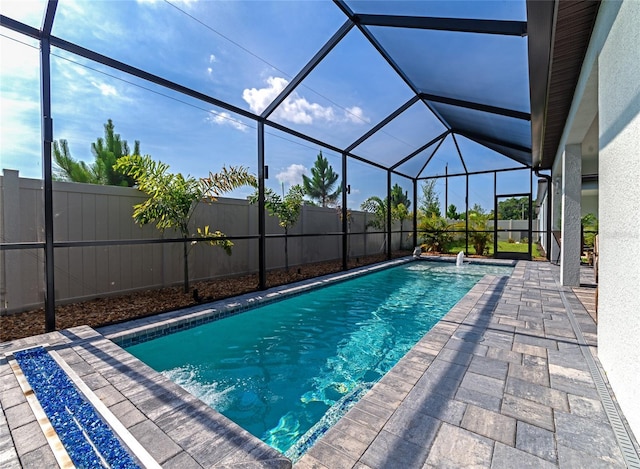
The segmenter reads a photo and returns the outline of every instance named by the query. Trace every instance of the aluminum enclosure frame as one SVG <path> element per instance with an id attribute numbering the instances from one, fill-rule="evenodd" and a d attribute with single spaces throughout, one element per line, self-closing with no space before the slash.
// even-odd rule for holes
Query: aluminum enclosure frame
<path id="1" fill-rule="evenodd" d="M 257 142 L 259 235 L 234 239 L 259 239 L 259 288 L 266 288 L 266 235 L 264 207 L 265 174 L 265 154 L 264 143 L 265 125 L 342 155 L 342 224 L 343 268 L 347 269 L 347 252 L 348 234 L 346 197 L 348 188 L 347 165 L 349 157 L 386 172 L 386 197 L 390 200 L 392 175 L 398 175 L 411 181 L 413 188 L 413 236 L 417 240 L 417 187 L 418 181 L 432 178 L 422 174 L 447 137 L 451 134 L 465 172 L 460 174 L 450 174 L 446 177 L 465 175 L 467 179 L 467 212 L 468 208 L 468 176 L 492 171 L 469 172 L 455 136 L 461 135 L 482 145 L 492 144 L 503 148 L 505 156 L 515 159 L 508 149 L 531 154 L 531 149 L 454 126 L 431 106 L 430 101 L 527 121 L 531 120 L 531 114 L 443 96 L 422 93 L 366 26 L 378 26 L 518 36 L 527 36 L 527 23 L 520 21 L 483 20 L 360 14 L 354 13 L 344 0 L 333 0 L 347 18 L 345 22 L 266 109 L 259 115 L 172 81 L 57 37 L 51 34 L 58 0 L 48 0 L 41 28 L 37 29 L 0 14 L 0 26 L 39 40 L 41 47 L 41 93 L 43 178 L 44 182 L 45 243 L 0 243 L 0 250 L 26 249 L 36 247 L 45 249 L 45 303 L 46 331 L 55 330 L 55 293 L 54 252 L 56 248 L 97 245 L 142 244 L 150 240 L 133 240 L 120 243 L 103 241 L 55 243 L 53 235 L 52 162 L 53 124 L 51 118 L 51 101 L 50 50 L 52 46 L 247 118 L 257 123 Z M 371 129 L 345 148 L 336 147 L 270 120 L 270 116 L 311 72 L 354 27 L 358 29 L 415 94 Z M 391 165 L 380 164 L 354 152 L 357 147 L 409 108 L 420 101 L 442 124 L 447 130 L 408 155 L 399 155 Z M 417 175 L 406 174 L 398 169 L 403 164 L 431 147 L 433 150 Z M 387 238 L 387 256 L 391 258 L 391 206 L 387 204 L 386 234 Z M 516 161 L 521 167 L 498 170 L 503 171 L 531 168 L 531 162 Z M 173 243 L 185 240 L 165 239 L 151 242 Z"/>

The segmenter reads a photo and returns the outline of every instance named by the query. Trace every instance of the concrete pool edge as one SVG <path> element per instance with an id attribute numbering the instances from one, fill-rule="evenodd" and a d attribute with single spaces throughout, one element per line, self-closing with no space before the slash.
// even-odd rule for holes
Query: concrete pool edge
<path id="1" fill-rule="evenodd" d="M 593 377 L 589 374 L 577 336 L 582 334 L 592 352 L 597 351 L 597 328 L 591 316 L 569 288 L 558 286 L 559 268 L 549 263 L 519 261 L 510 277 L 486 278 L 487 288 L 475 288 L 419 342 L 361 401 L 332 428 L 294 465 L 294 469 L 325 469 L 339 467 L 355 469 L 397 467 L 421 469 L 436 467 L 476 467 L 481 468 L 534 467 L 544 468 L 595 467 L 625 468 L 623 448 L 615 435 L 615 424 L 606 417 Z M 575 320 L 570 324 L 565 297 L 569 299 Z"/>
<path id="2" fill-rule="evenodd" d="M 450 263 L 455 262 L 456 257 L 438 256 L 422 256 L 418 258 L 409 256 L 322 276 L 272 288 L 264 291 L 257 291 L 230 298 L 168 312 L 135 320 L 97 328 L 100 333 L 124 348 L 171 333 L 187 329 L 243 312 L 249 309 L 277 301 L 309 291 L 370 273 L 416 261 Z M 469 258 L 464 264 L 488 265 L 514 267 L 517 261 L 507 260 Z"/>

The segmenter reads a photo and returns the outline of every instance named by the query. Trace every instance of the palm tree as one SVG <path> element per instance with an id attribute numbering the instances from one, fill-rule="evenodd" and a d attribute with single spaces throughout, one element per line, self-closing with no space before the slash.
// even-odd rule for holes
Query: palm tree
<path id="1" fill-rule="evenodd" d="M 384 200 L 376 196 L 371 196 L 361 203 L 361 210 L 374 214 L 374 218 L 368 221 L 365 227 L 365 232 L 367 228 L 372 227 L 385 230 L 383 241 L 383 246 L 386 241 L 386 235 L 387 205 L 387 201 L 385 198 Z M 366 255 L 367 237 L 365 233 L 365 255 Z"/>
<path id="2" fill-rule="evenodd" d="M 379 229 L 386 229 L 387 215 L 387 198 L 383 199 L 376 196 L 371 196 L 364 201 L 361 205 L 361 210 L 374 214 L 374 218 L 368 222 L 366 227 L 373 227 Z M 407 199 L 401 188 L 397 184 L 392 188 L 391 199 L 391 221 L 400 221 L 401 241 L 400 247 L 402 250 L 402 236 L 404 220 L 410 217 L 408 206 L 410 203 Z M 406 206 L 402 200 L 406 201 Z"/>
<path id="3" fill-rule="evenodd" d="M 324 158 L 321 151 L 317 156 L 314 166 L 311 170 L 312 178 L 303 174 L 303 184 L 304 192 L 311 198 L 318 201 L 322 207 L 326 207 L 335 203 L 341 191 L 340 185 L 334 190 L 339 176 L 333 169 L 326 158 Z"/>
<path id="4" fill-rule="evenodd" d="M 185 177 L 180 173 L 174 174 L 168 172 L 169 166 L 159 161 L 153 161 L 149 155 L 129 155 L 118 158 L 115 169 L 132 178 L 136 183 L 139 190 L 147 194 L 149 198 L 142 203 L 134 205 L 133 217 L 136 223 L 143 225 L 154 222 L 157 229 L 163 231 L 167 229 L 177 229 L 183 239 L 184 275 L 184 293 L 189 292 L 188 256 L 188 239 L 190 235 L 189 223 L 198 204 L 202 201 L 209 203 L 215 202 L 220 195 L 246 185 L 257 187 L 256 178 L 241 167 L 222 168 L 220 173 L 210 173 L 208 178 L 195 179 L 189 176 Z M 202 228 L 197 228 L 197 236 L 207 239 L 208 244 L 221 246 L 229 256 L 233 243 L 220 231 L 211 232 L 208 225 Z"/>
<path id="5" fill-rule="evenodd" d="M 394 208 L 392 205 L 392 220 L 400 220 L 400 249 L 404 248 L 403 247 L 403 241 L 404 221 L 409 218 L 411 215 L 408 210 L 407 206 L 402 203 L 398 203 Z"/>

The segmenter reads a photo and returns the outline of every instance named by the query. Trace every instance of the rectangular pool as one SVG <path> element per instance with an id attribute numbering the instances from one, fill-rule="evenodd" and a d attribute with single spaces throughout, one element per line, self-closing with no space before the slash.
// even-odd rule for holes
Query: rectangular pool
<path id="1" fill-rule="evenodd" d="M 335 420 L 376 382 L 486 274 L 510 275 L 512 267 L 480 265 L 466 265 L 459 267 L 449 263 L 411 262 L 318 289 L 203 325 L 128 347 L 128 351 L 190 392 L 268 444 L 295 459 Z"/>

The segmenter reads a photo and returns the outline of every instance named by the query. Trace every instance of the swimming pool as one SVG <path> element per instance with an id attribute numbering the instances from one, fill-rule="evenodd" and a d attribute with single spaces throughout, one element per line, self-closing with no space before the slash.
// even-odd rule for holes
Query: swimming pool
<path id="1" fill-rule="evenodd" d="M 337 418 L 376 382 L 486 274 L 509 275 L 511 267 L 466 265 L 461 268 L 449 263 L 413 262 L 406 265 L 383 270 L 253 309 L 237 315 L 128 347 L 128 351 L 270 445 L 294 458 L 308 446 L 309 437 L 324 432 L 317 424 Z"/>

